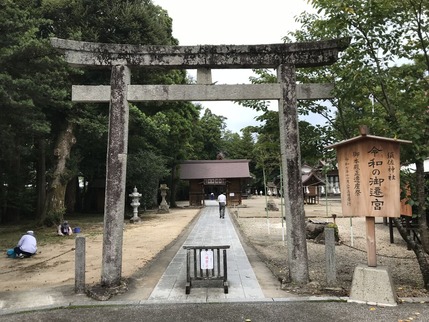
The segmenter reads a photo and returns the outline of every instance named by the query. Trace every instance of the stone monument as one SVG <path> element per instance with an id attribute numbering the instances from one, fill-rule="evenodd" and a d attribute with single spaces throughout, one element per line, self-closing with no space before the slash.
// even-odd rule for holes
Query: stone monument
<path id="1" fill-rule="evenodd" d="M 137 189 L 135 186 L 132 193 L 128 196 L 132 198 L 132 201 L 130 205 L 133 207 L 133 216 L 130 220 L 131 223 L 136 223 L 140 221 L 140 217 L 138 215 L 138 207 L 140 206 L 139 199 L 141 198 L 142 194 L 138 193 Z"/>
<path id="2" fill-rule="evenodd" d="M 169 213 L 169 206 L 165 198 L 169 189 L 166 184 L 161 184 L 160 187 L 161 194 L 162 200 L 159 207 L 158 212 L 159 213 Z"/>

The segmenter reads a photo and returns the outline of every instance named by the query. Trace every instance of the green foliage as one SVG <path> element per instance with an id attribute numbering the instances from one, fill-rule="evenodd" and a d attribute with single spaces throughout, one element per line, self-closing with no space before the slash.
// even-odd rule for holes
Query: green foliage
<path id="1" fill-rule="evenodd" d="M 47 40 L 40 38 L 39 26 L 47 22 L 40 13 L 36 3 L 22 0 L 12 1 L 2 0 L 0 4 L 0 103 L 1 114 L 0 123 L 0 179 L 2 183 L 0 187 L 0 201 L 3 206 L 0 211 L 0 216 L 4 221 L 19 220 L 20 212 L 31 213 L 34 206 L 27 203 L 30 199 L 18 204 L 11 199 L 27 193 L 28 187 L 35 187 L 34 165 L 36 160 L 35 142 L 44 139 L 51 140 L 56 130 L 55 121 L 59 116 L 63 117 L 72 108 L 64 88 L 69 85 L 67 80 L 68 70 L 66 65 L 60 60 L 59 56 L 51 47 Z"/>
<path id="2" fill-rule="evenodd" d="M 335 84 L 335 99 L 330 102 L 334 112 L 330 121 L 332 133 L 336 141 L 346 139 L 358 135 L 358 126 L 364 124 L 369 126 L 371 134 L 399 139 L 412 140 L 412 145 L 401 145 L 401 159 L 403 163 L 421 162 L 429 157 L 429 115 L 428 111 L 429 101 L 429 84 L 428 80 L 429 66 L 429 42 L 426 36 L 429 31 L 428 1 L 390 1 L 384 0 L 362 1 L 335 1 L 315 0 L 311 3 L 319 10 L 317 15 L 302 14 L 298 19 L 303 25 L 300 31 L 289 35 L 288 40 L 293 39 L 300 41 L 316 40 L 344 36 L 350 36 L 352 40 L 351 44 L 334 65 L 313 70 L 301 70 L 298 79 L 305 82 L 314 82 L 327 81 Z M 410 182 L 413 194 L 422 196 L 423 184 L 414 185 L 418 178 L 414 176 Z M 415 199 L 416 204 L 422 205 L 424 201 Z M 420 214 L 425 210 L 421 207 Z"/>
<path id="3" fill-rule="evenodd" d="M 250 157 L 255 161 L 254 173 L 258 177 L 262 178 L 260 171 L 265 168 L 268 181 L 274 181 L 279 176 L 281 164 L 280 153 L 280 137 L 278 113 L 279 112 L 268 110 L 257 118 L 262 122 L 261 126 L 254 127 L 246 129 L 249 136 L 251 132 L 256 133 L 257 141 L 253 145 L 253 150 Z M 326 145 L 326 133 L 318 126 L 314 126 L 305 121 L 299 121 L 301 156 L 302 163 L 314 166 L 324 157 L 325 153 L 323 146 Z"/>
<path id="4" fill-rule="evenodd" d="M 108 109 L 107 104 L 72 104 L 70 98 L 71 84 L 109 84 L 110 70 L 79 70 L 70 68 L 50 45 L 48 36 L 78 40 L 153 45 L 175 45 L 179 42 L 172 37 L 172 20 L 162 8 L 153 4 L 151 0 L 137 1 L 93 1 L 79 0 L 75 1 L 53 0 L 38 2 L 26 0 L 0 0 L 0 107 L 1 111 L 0 126 L 0 180 L 5 184 L 0 185 L 0 220 L 19 219 L 19 212 L 34 213 L 34 198 L 28 199 L 33 204 L 16 203 L 10 196 L 22 196 L 26 184 L 34 189 L 40 188 L 34 183 L 38 170 L 35 166 L 40 157 L 36 148 L 41 140 L 46 143 L 46 173 L 53 173 L 57 162 L 53 149 L 59 133 L 68 123 L 75 124 L 77 142 L 74 146 L 66 169 L 61 178 L 74 174 L 83 176 L 86 181 L 103 180 L 105 173 Z M 188 103 L 140 103 L 130 107 L 130 128 L 129 151 L 134 154 L 141 149 L 147 149 L 164 160 L 169 160 L 172 168 L 193 149 L 192 141 L 194 124 L 198 121 L 198 107 Z M 136 69 L 132 71 L 133 82 L 137 84 L 160 84 L 187 83 L 185 71 L 144 71 Z M 54 213 L 61 210 L 49 209 Z M 33 189 L 32 196 L 37 195 Z"/>
<path id="5" fill-rule="evenodd" d="M 324 39 L 341 36 L 351 36 L 352 42 L 336 64 L 310 72 L 304 70 L 298 78 L 313 81 L 327 79 L 335 84 L 335 100 L 330 101 L 335 110 L 335 117 L 332 121 L 332 132 L 339 141 L 357 135 L 357 125 L 369 125 L 372 134 L 386 137 L 412 140 L 412 144 L 401 146 L 401 162 L 406 163 L 416 163 L 416 173 L 402 175 L 403 192 L 407 191 L 406 184 L 412 189 L 409 204 L 413 206 L 413 216 L 419 217 L 419 225 L 425 230 L 427 226 L 428 192 L 428 184 L 423 171 L 423 161 L 429 158 L 429 115 L 428 111 L 429 101 L 429 41 L 427 36 L 429 32 L 429 2 L 422 0 L 411 1 L 385 0 L 358 1 L 354 0 L 311 0 L 319 15 L 302 15 L 299 19 L 303 24 L 303 29 L 289 36 L 300 41 Z M 429 280 L 426 254 L 429 254 L 429 236 L 422 230 L 420 244 L 413 247 L 418 258 L 426 288 Z"/>
<path id="6" fill-rule="evenodd" d="M 252 160 L 254 156 L 253 153 L 254 146 L 255 144 L 252 131 L 250 127 L 242 129 L 242 134 L 234 133 L 230 131 L 225 131 L 222 140 L 222 144 L 221 151 L 223 151 L 227 158 L 232 159 L 245 159 Z"/>
<path id="7" fill-rule="evenodd" d="M 419 150 L 425 138 L 415 136 L 416 122 L 420 125 L 419 133 L 426 133 L 424 129 L 428 116 L 425 112 L 428 101 L 427 92 L 429 85 L 425 77 L 429 69 L 427 60 L 421 59 L 427 48 L 428 42 L 421 39 L 419 34 L 427 31 L 427 5 L 420 1 L 403 3 L 398 1 L 320 1 L 316 0 L 311 2 L 323 15 L 302 15 L 298 20 L 303 23 L 303 27 L 299 32 L 289 35 L 300 41 L 304 41 L 344 36 L 352 36 L 352 44 L 341 56 L 338 64 L 311 72 L 304 70 L 300 77 L 310 81 L 318 81 L 325 79 L 336 84 L 335 94 L 336 99 L 331 102 L 337 111 L 332 123 L 338 139 L 349 138 L 357 134 L 357 125 L 366 123 L 371 129 L 372 133 L 377 135 L 407 139 L 417 138 L 413 151 Z"/>
<path id="8" fill-rule="evenodd" d="M 63 208 L 53 210 L 47 213 L 47 214 L 42 224 L 46 226 L 47 227 L 55 227 L 62 223 L 64 216 L 66 212 L 66 210 L 63 206 Z"/>
<path id="9" fill-rule="evenodd" d="M 195 154 L 194 158 L 204 160 L 215 160 L 218 153 L 222 152 L 222 139 L 223 133 L 226 127 L 225 121 L 225 117 L 216 115 L 212 113 L 210 109 L 206 108 L 204 112 L 198 123 L 198 127 L 194 130 L 193 135 L 194 140 L 195 144 Z"/>
<path id="10" fill-rule="evenodd" d="M 291 35 L 299 41 L 330 38 L 335 34 L 339 36 L 348 35 L 352 37 L 352 43 L 335 65 L 312 72 L 303 71 L 301 76 L 310 81 L 318 81 L 330 75 L 331 82 L 335 82 L 335 99 L 331 103 L 337 110 L 335 119 L 332 123 L 334 133 L 339 141 L 357 135 L 357 126 L 364 123 L 370 127 L 371 134 L 413 141 L 412 145 L 403 145 L 401 149 L 401 159 L 403 163 L 421 162 L 429 157 L 429 147 L 427 143 L 429 139 L 429 84 L 428 80 L 429 66 L 429 41 L 425 36 L 429 31 L 428 1 L 323 1 L 315 0 L 311 3 L 319 10 L 320 15 L 304 15 L 300 18 L 304 25 L 300 32 Z M 420 185 L 415 186 L 416 177 L 410 176 L 408 183 L 412 185 L 413 203 L 422 205 L 425 200 L 417 200 L 414 194 L 424 187 Z"/>
<path id="11" fill-rule="evenodd" d="M 140 202 L 142 209 L 151 209 L 152 207 L 157 205 L 157 192 L 162 178 L 166 177 L 169 173 L 166 160 L 161 156 L 157 155 L 153 152 L 140 150 L 135 153 L 128 156 L 127 177 L 127 190 L 132 191 L 135 186 L 142 195 Z"/>

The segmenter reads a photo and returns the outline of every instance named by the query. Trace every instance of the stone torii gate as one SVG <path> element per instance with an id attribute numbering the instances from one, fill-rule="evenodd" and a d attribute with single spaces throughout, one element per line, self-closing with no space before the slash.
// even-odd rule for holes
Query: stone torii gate
<path id="1" fill-rule="evenodd" d="M 151 101 L 206 101 L 229 100 L 278 100 L 282 167 L 285 180 L 285 207 L 287 235 L 289 273 L 292 281 L 299 283 L 307 283 L 309 279 L 305 225 L 304 207 L 301 177 L 301 162 L 298 127 L 297 99 L 322 99 L 331 97 L 332 84 L 296 84 L 296 68 L 321 66 L 333 64 L 338 58 L 338 53 L 348 47 L 349 39 L 341 39 L 304 43 L 254 45 L 230 45 L 172 46 L 142 46 L 122 44 L 91 43 L 53 38 L 50 43 L 63 52 L 68 63 L 77 67 L 96 66 L 111 68 L 111 86 L 72 86 L 72 102 L 110 102 L 106 181 L 102 270 L 101 284 L 106 287 L 120 285 L 122 265 L 123 212 L 126 194 L 125 187 L 129 117 L 128 102 Z M 197 85 L 130 85 L 130 67 L 174 69 L 197 69 Z M 243 68 L 253 69 L 268 68 L 277 69 L 278 84 L 213 85 L 211 78 L 211 69 L 241 69 Z"/>

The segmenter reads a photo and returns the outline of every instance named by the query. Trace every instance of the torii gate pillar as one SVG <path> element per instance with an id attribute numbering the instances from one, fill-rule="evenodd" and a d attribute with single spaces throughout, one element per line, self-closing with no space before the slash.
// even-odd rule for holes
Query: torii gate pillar
<path id="1" fill-rule="evenodd" d="M 101 284 L 108 287 L 119 285 L 121 280 L 124 210 L 126 191 L 126 174 L 127 158 L 129 115 L 129 109 L 127 97 L 127 86 L 130 82 L 130 71 L 128 67 L 123 65 L 117 65 L 112 67 L 111 78 L 111 98 L 109 112 L 109 119 L 106 180 L 106 192 L 104 214 L 104 231 L 109 233 L 103 233 L 102 275 L 101 278 Z"/>
<path id="2" fill-rule="evenodd" d="M 284 182 L 284 188 L 286 228 L 289 273 L 295 282 L 306 283 L 309 279 L 307 255 L 304 203 L 302 191 L 301 158 L 300 151 L 296 87 L 296 69 L 294 65 L 281 64 L 277 69 L 278 81 L 281 87 L 281 97 L 279 100 L 279 123 L 282 167 Z"/>

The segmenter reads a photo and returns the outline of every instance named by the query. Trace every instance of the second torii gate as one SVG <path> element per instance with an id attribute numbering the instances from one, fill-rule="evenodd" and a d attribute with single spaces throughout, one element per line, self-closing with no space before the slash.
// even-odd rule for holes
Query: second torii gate
<path id="1" fill-rule="evenodd" d="M 338 58 L 338 53 L 348 47 L 349 39 L 341 39 L 304 43 L 254 45 L 148 46 L 83 42 L 54 38 L 50 41 L 54 47 L 64 52 L 66 61 L 72 65 L 80 67 L 94 65 L 112 68 L 110 86 L 72 86 L 72 100 L 76 102 L 110 102 L 106 181 L 102 269 L 101 284 L 105 286 L 115 286 L 120 284 L 122 267 L 122 245 L 124 212 L 128 133 L 128 101 L 205 101 L 228 100 L 278 100 L 282 167 L 285 180 L 285 205 L 288 253 L 289 274 L 293 282 L 307 283 L 309 279 L 305 226 L 305 220 L 301 176 L 301 162 L 298 125 L 297 99 L 322 99 L 331 97 L 332 84 L 296 84 L 296 68 L 321 66 L 333 64 Z M 197 85 L 130 85 L 130 65 L 142 68 L 184 69 L 197 69 Z M 211 78 L 211 69 L 244 69 L 277 68 L 278 84 L 213 85 Z"/>

